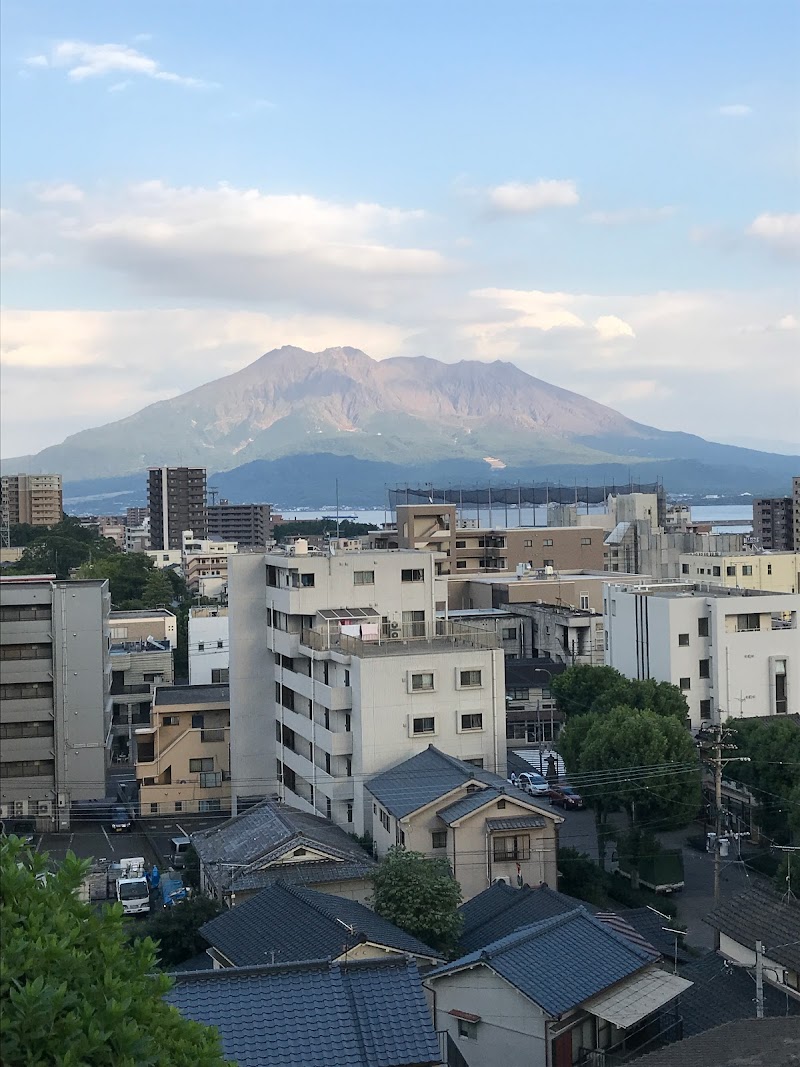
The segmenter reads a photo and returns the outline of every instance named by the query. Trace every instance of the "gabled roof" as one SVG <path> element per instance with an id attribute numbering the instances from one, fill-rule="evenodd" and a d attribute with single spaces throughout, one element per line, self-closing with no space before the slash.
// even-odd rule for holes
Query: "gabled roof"
<path id="1" fill-rule="evenodd" d="M 666 929 L 674 927 L 674 921 L 660 915 L 650 907 L 621 908 L 612 913 L 621 919 L 664 957 L 667 961 L 672 962 L 675 958 L 675 936 Z M 677 960 L 680 965 L 696 958 L 685 950 L 683 937 L 678 937 Z M 605 922 L 610 913 L 602 913 L 602 917 Z M 601 912 L 596 913 L 601 917 Z"/>
<path id="2" fill-rule="evenodd" d="M 800 1062 L 800 1023 L 795 1019 L 750 1019 L 743 1021 L 729 1022 L 696 1036 L 677 1042 L 636 1060 L 637 1067 L 732 1067 L 796 1067 Z"/>
<path id="3" fill-rule="evenodd" d="M 465 952 L 474 951 L 514 932 L 524 926 L 573 911 L 582 906 L 582 902 L 551 889 L 545 884 L 533 887 L 526 886 L 518 889 L 502 883 L 496 883 L 463 904 L 459 909 L 463 922 L 459 948 Z"/>
<path id="4" fill-rule="evenodd" d="M 490 802 L 495 801 L 504 795 L 504 791 L 496 788 L 489 787 L 478 789 L 471 793 L 470 792 L 438 811 L 437 815 L 449 826 L 465 816 L 473 813 Z"/>
<path id="5" fill-rule="evenodd" d="M 767 886 L 754 884 L 743 891 L 720 901 L 705 920 L 708 924 L 730 938 L 754 951 L 757 939 L 762 942 L 765 956 L 795 971 L 800 971 L 800 904 L 795 900 L 783 899 L 779 893 Z"/>
<path id="6" fill-rule="evenodd" d="M 440 1062 L 438 1044 L 415 963 L 404 957 L 339 964 L 320 961 L 286 966 L 225 969 L 208 972 L 175 974 L 176 985 L 164 996 L 183 1016 L 218 1028 L 225 1056 L 241 1067 L 307 1067 L 312 1060 L 315 1067 L 426 1067 Z"/>
<path id="7" fill-rule="evenodd" d="M 483 965 L 493 970 L 552 1017 L 557 1017 L 653 964 L 653 953 L 646 951 L 592 916 L 582 906 L 573 910 L 525 927 L 430 973 L 426 980 L 435 986 L 436 980 L 463 969 Z"/>
<path id="8" fill-rule="evenodd" d="M 192 835 L 192 842 L 204 866 L 217 885 L 226 891 L 260 888 L 277 879 L 311 884 L 368 877 L 375 866 L 375 861 L 343 830 L 328 820 L 287 806 L 272 800 L 265 800 L 212 828 Z M 270 869 L 270 863 L 297 849 L 322 853 L 323 859 L 284 863 Z"/>
<path id="9" fill-rule="evenodd" d="M 436 961 L 442 958 L 439 953 L 361 904 L 354 901 L 296 886 L 278 882 L 202 926 L 199 933 L 237 967 L 327 958 L 334 960 L 357 945 L 368 942 L 399 952 L 422 956 Z"/>
<path id="10" fill-rule="evenodd" d="M 498 775 L 466 763 L 439 750 L 432 744 L 427 749 L 369 780 L 365 786 L 389 813 L 398 818 L 403 818 L 473 780 L 503 791 L 506 781 Z"/>

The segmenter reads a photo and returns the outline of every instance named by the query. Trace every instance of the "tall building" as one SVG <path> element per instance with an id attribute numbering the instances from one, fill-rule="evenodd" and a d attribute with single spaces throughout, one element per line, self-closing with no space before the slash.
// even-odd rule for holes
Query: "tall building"
<path id="1" fill-rule="evenodd" d="M 793 477 L 793 492 L 792 499 L 793 521 L 793 546 L 796 551 L 800 551 L 800 476 Z"/>
<path id="2" fill-rule="evenodd" d="M 23 523 L 35 526 L 52 526 L 62 521 L 63 513 L 62 476 L 55 474 L 20 474 L 4 476 L 0 479 L 0 516 L 3 522 L 11 525 Z"/>
<path id="3" fill-rule="evenodd" d="M 0 800 L 0 817 L 36 817 L 38 829 L 68 829 L 71 805 L 78 800 L 98 799 L 105 796 L 106 745 L 111 725 L 109 646 L 109 619 L 110 599 L 107 580 L 56 581 L 40 576 L 0 578 Z"/>
<path id="4" fill-rule="evenodd" d="M 207 508 L 209 536 L 215 536 L 224 541 L 234 541 L 245 547 L 265 548 L 270 537 L 271 527 L 271 504 L 231 504 L 223 500 L 219 504 L 211 505 Z"/>
<path id="5" fill-rule="evenodd" d="M 761 498 L 753 502 L 753 534 L 764 550 L 789 551 L 795 549 L 794 527 L 795 517 L 794 513 L 795 501 L 798 497 L 800 490 L 795 489 L 795 497 Z"/>
<path id="6" fill-rule="evenodd" d="M 503 652 L 496 634 L 436 618 L 437 610 L 444 610 L 446 593 L 438 573 L 445 559 L 441 554 L 409 550 L 308 553 L 302 540 L 285 552 L 233 555 L 229 561 L 229 595 L 232 774 L 234 811 L 257 798 L 277 793 L 290 805 L 326 816 L 352 832 L 361 833 L 371 824 L 364 810 L 363 784 L 367 778 L 423 750 L 431 742 L 447 753 L 505 775 L 505 697 Z"/>
<path id="7" fill-rule="evenodd" d="M 205 468 L 175 467 L 155 467 L 149 469 L 148 486 L 148 508 L 150 516 L 150 535 L 151 547 L 156 550 L 182 549 L 182 531 L 191 530 L 199 537 L 205 537 L 207 529 L 206 505 L 207 473 Z"/>
<path id="8" fill-rule="evenodd" d="M 604 610 L 606 663 L 633 679 L 651 678 L 676 684 L 686 696 L 693 728 L 705 720 L 717 722 L 730 718 L 795 714 L 800 713 L 800 641 L 797 636 L 800 595 L 720 587 L 701 583 L 671 583 L 635 587 L 611 584 L 606 588 Z"/>

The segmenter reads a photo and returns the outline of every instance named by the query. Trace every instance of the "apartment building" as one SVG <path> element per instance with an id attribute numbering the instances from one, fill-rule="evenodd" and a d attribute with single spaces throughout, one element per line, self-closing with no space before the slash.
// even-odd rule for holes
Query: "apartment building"
<path id="1" fill-rule="evenodd" d="M 501 774 L 505 773 L 504 655 L 495 634 L 436 618 L 446 605 L 437 570 L 444 561 L 440 554 L 407 550 L 307 554 L 301 541 L 290 552 L 232 556 L 229 591 L 233 806 L 277 791 L 285 801 L 303 810 L 322 814 L 350 831 L 364 833 L 364 780 L 423 749 L 432 741 L 446 752 Z"/>
<path id="2" fill-rule="evenodd" d="M 19 474 L 3 476 L 0 480 L 0 516 L 3 522 L 11 525 L 24 523 L 35 526 L 52 526 L 61 522 L 63 515 L 62 477 L 57 474 Z"/>
<path id="3" fill-rule="evenodd" d="M 799 493 L 796 484 L 799 480 L 793 479 L 793 495 L 775 498 L 761 498 L 753 501 L 753 535 L 763 549 L 777 551 L 790 551 L 798 547 L 795 542 L 795 508 Z"/>
<path id="4" fill-rule="evenodd" d="M 800 551 L 800 476 L 793 478 L 793 493 L 792 497 L 793 505 L 793 546 L 795 550 Z"/>
<path id="5" fill-rule="evenodd" d="M 231 504 L 223 499 L 219 504 L 209 505 L 207 509 L 208 523 L 208 534 L 221 540 L 237 542 L 240 546 L 265 549 L 271 536 L 272 523 L 271 504 Z"/>
<path id="6" fill-rule="evenodd" d="M 116 764 L 136 763 L 136 727 L 149 725 L 152 695 L 157 685 L 172 685 L 174 681 L 173 647 L 168 639 L 157 640 L 149 637 L 136 640 L 112 640 L 110 650 L 112 677 L 111 689 L 112 709 L 111 760 Z"/>
<path id="7" fill-rule="evenodd" d="M 228 685 L 173 686 L 157 686 L 153 696 L 150 726 L 136 728 L 137 753 L 136 776 L 140 789 L 140 810 L 143 815 L 230 812 L 230 701 Z"/>
<path id="8" fill-rule="evenodd" d="M 153 639 L 160 643 L 167 641 L 172 649 L 176 648 L 178 643 L 178 627 L 176 614 L 164 608 L 155 609 L 113 610 L 109 614 L 110 637 L 112 642 L 138 642 Z"/>
<path id="9" fill-rule="evenodd" d="M 229 678 L 229 630 L 228 607 L 214 605 L 191 608 L 188 621 L 188 649 L 189 681 L 190 685 L 201 685 L 227 683 Z"/>
<path id="10" fill-rule="evenodd" d="M 181 549 L 183 530 L 194 530 L 201 538 L 206 536 L 207 530 L 206 506 L 207 474 L 205 467 L 155 467 L 148 470 L 148 509 L 150 520 L 150 534 L 151 546 L 154 550 Z"/>
<path id="11" fill-rule="evenodd" d="M 108 644 L 110 598 L 107 580 L 58 581 L 48 576 L 0 577 L 0 817 L 35 817 L 41 830 L 69 829 L 71 805 L 76 801 L 105 797 L 106 743 L 111 721 L 110 685 L 111 677 Z"/>
<path id="12" fill-rule="evenodd" d="M 701 583 L 667 583 L 636 587 L 612 584 L 606 589 L 604 611 L 606 663 L 631 678 L 652 678 L 678 685 L 688 701 L 693 729 L 703 721 L 723 721 L 729 717 L 783 715 L 800 713 L 800 637 L 798 630 L 800 595 L 727 588 Z"/>
<path id="13" fill-rule="evenodd" d="M 708 582 L 728 588 L 740 588 L 759 589 L 764 591 L 793 593 L 800 592 L 800 551 L 788 552 L 753 551 L 732 555 L 717 553 L 697 553 L 680 555 L 681 580 L 693 582 Z"/>

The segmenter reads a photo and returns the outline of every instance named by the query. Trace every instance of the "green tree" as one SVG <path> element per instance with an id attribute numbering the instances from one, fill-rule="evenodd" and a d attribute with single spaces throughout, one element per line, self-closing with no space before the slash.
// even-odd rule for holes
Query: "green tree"
<path id="1" fill-rule="evenodd" d="M 113 607 L 118 610 L 133 606 L 142 606 L 142 598 L 147 581 L 154 569 L 153 559 L 143 553 L 119 553 L 119 554 L 85 564 L 80 568 L 78 575 L 83 578 L 108 579 Z"/>
<path id="2" fill-rule="evenodd" d="M 173 586 L 166 575 L 162 570 L 154 569 L 147 576 L 141 595 L 143 607 L 151 609 L 171 606 L 174 596 Z"/>
<path id="3" fill-rule="evenodd" d="M 736 745 L 736 752 L 730 754 L 749 758 L 749 762 L 730 763 L 724 775 L 746 785 L 758 802 L 757 822 L 764 833 L 782 844 L 788 843 L 792 834 L 800 834 L 800 728 L 794 720 L 783 716 L 764 719 L 729 719 L 725 725 L 731 730 L 731 742 Z"/>
<path id="4" fill-rule="evenodd" d="M 629 681 L 615 669 L 607 666 L 596 666 L 576 665 L 552 679 L 550 688 L 559 709 L 569 718 L 590 712 L 595 708 L 595 703 L 613 691 L 621 698 L 613 703 L 625 703 L 628 692 Z"/>
<path id="5" fill-rule="evenodd" d="M 607 905 L 608 901 L 606 890 L 606 876 L 600 866 L 593 862 L 589 856 L 572 848 L 559 848 L 558 853 L 558 887 L 560 892 L 600 907 Z"/>
<path id="6" fill-rule="evenodd" d="M 9 528 L 10 544 L 13 547 L 25 547 L 41 535 L 41 528 L 29 524 L 21 523 L 19 524 L 11 524 Z"/>
<path id="7" fill-rule="evenodd" d="M 70 853 L 55 874 L 47 875 L 46 857 L 31 851 L 18 838 L 0 838 L 0 916 L 4 939 L 0 986 L 0 1058 L 4 1064 L 34 1067 L 44 1064 L 65 1067 L 224 1067 L 217 1031 L 184 1018 L 162 999 L 172 982 L 166 975 L 154 974 L 156 947 L 149 938 L 128 946 L 120 904 L 97 911 L 79 900 L 76 893 L 90 865 Z"/>
<path id="8" fill-rule="evenodd" d="M 196 895 L 183 902 L 156 912 L 145 924 L 133 923 L 135 939 L 149 937 L 158 943 L 158 956 L 162 968 L 167 969 L 203 952 L 208 946 L 198 931 L 203 924 L 221 914 L 223 908 L 218 902 L 202 895 Z"/>
<path id="9" fill-rule="evenodd" d="M 446 953 L 454 949 L 459 937 L 462 921 L 457 909 L 461 899 L 460 884 L 454 879 L 448 863 L 443 859 L 427 859 L 422 854 L 397 846 L 391 848 L 373 875 L 373 906 L 377 913 L 434 948 Z"/>

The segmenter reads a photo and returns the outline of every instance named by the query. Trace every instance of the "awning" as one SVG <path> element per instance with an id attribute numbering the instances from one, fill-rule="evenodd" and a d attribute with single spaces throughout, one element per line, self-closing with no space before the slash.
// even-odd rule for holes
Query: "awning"
<path id="1" fill-rule="evenodd" d="M 677 997 L 694 983 L 654 967 L 640 973 L 609 991 L 585 1002 L 582 1006 L 586 1011 L 623 1029 L 630 1028 Z"/>
<path id="2" fill-rule="evenodd" d="M 481 1016 L 456 1009 L 452 1009 L 447 1013 L 454 1017 L 468 1022 L 477 1023 L 481 1021 Z"/>

